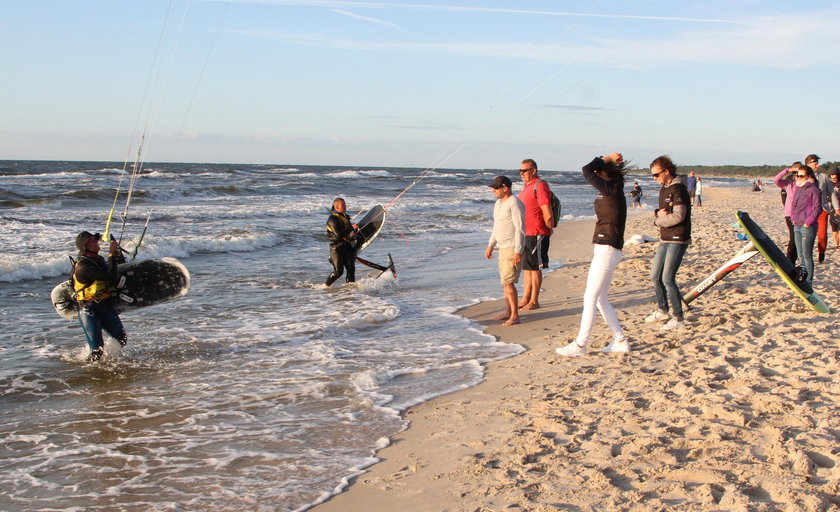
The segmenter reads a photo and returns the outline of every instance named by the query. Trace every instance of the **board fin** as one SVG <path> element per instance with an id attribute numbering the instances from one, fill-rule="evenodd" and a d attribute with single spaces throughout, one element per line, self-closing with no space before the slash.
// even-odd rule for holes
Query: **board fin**
<path id="1" fill-rule="evenodd" d="M 367 266 L 382 271 L 376 278 L 378 278 L 387 271 L 390 270 L 392 274 L 395 279 L 397 278 L 397 274 L 395 268 L 393 260 L 390 253 L 388 253 L 388 259 L 389 263 L 387 266 L 378 264 L 372 262 L 357 256 L 356 259 L 359 262 Z"/>

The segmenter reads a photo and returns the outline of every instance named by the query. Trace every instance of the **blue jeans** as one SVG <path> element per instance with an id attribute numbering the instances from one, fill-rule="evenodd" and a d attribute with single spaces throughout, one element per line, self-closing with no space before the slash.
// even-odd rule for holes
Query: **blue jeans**
<path id="1" fill-rule="evenodd" d="M 114 309 L 110 298 L 98 303 L 90 301 L 79 313 L 78 318 L 85 334 L 89 347 L 91 351 L 102 348 L 104 344 L 102 332 L 103 329 L 111 336 L 124 345 L 127 338 L 123 325 L 118 315 Z"/>
<path id="2" fill-rule="evenodd" d="M 814 271 L 813 252 L 817 231 L 817 225 L 813 225 L 806 227 L 799 225 L 793 225 L 793 231 L 794 241 L 799 261 L 805 268 L 808 275 L 806 281 L 812 287 Z"/>
<path id="3" fill-rule="evenodd" d="M 660 242 L 657 248 L 652 265 L 651 274 L 658 306 L 660 310 L 668 312 L 670 303 L 672 307 L 673 316 L 681 318 L 683 314 L 682 303 L 682 296 L 676 282 L 675 277 L 689 244 L 675 243 L 668 243 Z"/>

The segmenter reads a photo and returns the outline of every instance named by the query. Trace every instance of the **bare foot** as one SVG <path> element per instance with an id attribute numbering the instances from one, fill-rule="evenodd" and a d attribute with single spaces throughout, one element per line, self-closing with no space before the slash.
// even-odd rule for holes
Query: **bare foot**
<path id="1" fill-rule="evenodd" d="M 503 326 L 509 326 L 521 323 L 519 318 L 514 318 L 516 319 L 510 319 L 503 323 Z"/>
<path id="2" fill-rule="evenodd" d="M 508 319 L 510 315 L 508 314 L 504 314 L 492 319 L 495 321 L 502 321 Z"/>
<path id="3" fill-rule="evenodd" d="M 533 310 L 541 308 L 539 307 L 541 306 L 537 303 L 530 303 L 523 306 L 522 305 L 521 309 L 528 310 Z"/>

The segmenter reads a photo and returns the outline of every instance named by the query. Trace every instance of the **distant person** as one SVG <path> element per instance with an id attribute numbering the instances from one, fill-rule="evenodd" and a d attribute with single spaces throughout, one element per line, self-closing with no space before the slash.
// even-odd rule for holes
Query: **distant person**
<path id="1" fill-rule="evenodd" d="M 355 282 L 355 273 L 356 239 L 358 224 L 352 224 L 350 218 L 346 213 L 346 201 L 342 198 L 336 198 L 333 202 L 333 206 L 329 217 L 326 223 L 326 229 L 328 234 L 330 249 L 330 261 L 334 270 L 328 277 L 325 284 L 328 288 L 347 271 L 346 282 Z"/>
<path id="2" fill-rule="evenodd" d="M 523 296 L 519 304 L 520 308 L 527 310 L 539 309 L 539 295 L 542 283 L 542 268 L 548 267 L 547 255 L 549 239 L 553 231 L 553 215 L 551 207 L 551 192 L 547 183 L 538 176 L 538 168 L 536 162 L 532 159 L 527 159 L 522 161 L 520 168 L 520 175 L 524 183 L 523 187 L 518 196 L 524 205 L 525 211 L 525 247 L 523 255 L 524 285 Z"/>
<path id="3" fill-rule="evenodd" d="M 820 158 L 815 154 L 811 154 L 806 157 L 805 164 L 812 169 L 817 185 L 821 192 L 822 208 L 817 224 L 817 239 L 818 261 L 823 264 L 827 245 L 828 218 L 831 211 L 831 207 L 830 200 L 833 187 L 829 178 L 825 173 L 819 172 L 820 166 L 819 162 Z"/>
<path id="4" fill-rule="evenodd" d="M 119 316 L 114 307 L 111 289 L 116 283 L 118 264 L 124 261 L 119 244 L 113 238 L 110 243 L 107 262 L 99 253 L 101 235 L 83 231 L 76 236 L 75 243 L 80 255 L 74 265 L 72 276 L 73 286 L 80 308 L 78 317 L 90 349 L 87 360 L 93 362 L 100 360 L 103 355 L 104 341 L 102 333 L 103 329 L 123 347 L 127 342 L 127 335 Z"/>
<path id="5" fill-rule="evenodd" d="M 597 218 L 592 242 L 594 248 L 583 299 L 583 308 L 580 326 L 577 338 L 565 346 L 555 349 L 559 355 L 570 357 L 586 355 L 588 342 L 594 323 L 597 309 L 606 322 L 612 334 L 612 342 L 600 350 L 604 352 L 626 353 L 630 350 L 629 343 L 624 333 L 615 310 L 607 299 L 614 271 L 622 259 L 627 208 L 624 192 L 624 178 L 626 174 L 626 166 L 621 153 L 614 152 L 604 157 L 598 157 L 582 168 L 582 174 L 599 193 L 594 203 L 594 210 Z"/>
<path id="6" fill-rule="evenodd" d="M 495 320 L 504 320 L 504 327 L 520 323 L 516 283 L 518 282 L 522 266 L 522 253 L 524 249 L 525 237 L 525 228 L 524 206 L 519 198 L 512 194 L 512 184 L 510 179 L 504 176 L 497 176 L 490 186 L 496 198 L 493 215 L 494 221 L 493 229 L 485 253 L 486 259 L 492 259 L 494 248 L 498 247 L 499 251 L 498 260 L 498 267 L 505 298 L 506 312 Z"/>
<path id="7" fill-rule="evenodd" d="M 695 199 L 693 205 L 698 207 L 702 207 L 702 181 L 700 177 L 697 178 L 694 197 Z"/>
<path id="8" fill-rule="evenodd" d="M 691 171 L 686 181 L 687 189 L 691 199 L 691 205 L 694 206 L 695 202 L 696 185 L 697 179 L 695 175 L 695 172 Z"/>
<path id="9" fill-rule="evenodd" d="M 832 213 L 830 216 L 830 223 L 832 230 L 834 245 L 835 243 L 834 249 L 840 249 L 840 168 L 835 166 L 829 174 L 829 178 L 833 184 L 833 188 L 831 197 Z"/>
<path id="10" fill-rule="evenodd" d="M 658 206 L 654 213 L 654 224 L 660 228 L 660 242 L 656 250 L 652 265 L 651 276 L 654 286 L 658 309 L 645 318 L 645 322 L 668 321 L 660 330 L 670 330 L 685 327 L 682 306 L 682 296 L 676 282 L 676 275 L 691 239 L 691 199 L 686 184 L 686 177 L 677 174 L 677 168 L 669 157 L 664 155 L 655 159 L 650 166 L 651 174 L 654 180 L 661 185 Z M 669 315 L 669 302 L 673 313 Z"/>
<path id="11" fill-rule="evenodd" d="M 799 260 L 804 267 L 807 273 L 805 280 L 809 286 L 812 286 L 814 274 L 813 249 L 817 232 L 817 221 L 822 211 L 821 191 L 817 184 L 817 180 L 812 167 L 806 165 L 799 168 L 796 173 L 795 192 L 791 198 L 789 193 L 788 202 L 792 203 L 791 210 L 791 220 L 794 226 L 794 238 Z"/>
<path id="12" fill-rule="evenodd" d="M 796 265 L 798 257 L 796 246 L 793 223 L 791 219 L 793 202 L 793 198 L 796 192 L 796 174 L 800 168 L 805 167 L 801 162 L 794 162 L 791 166 L 780 171 L 774 178 L 774 182 L 781 190 L 781 197 L 784 208 L 785 221 L 788 229 L 789 237 L 788 243 L 786 249 L 786 255 L 792 264 Z"/>
<path id="13" fill-rule="evenodd" d="M 632 198 L 632 207 L 635 208 L 637 207 L 641 208 L 641 198 L 643 194 L 642 189 L 638 182 L 636 181 L 633 188 L 630 193 L 630 195 Z"/>

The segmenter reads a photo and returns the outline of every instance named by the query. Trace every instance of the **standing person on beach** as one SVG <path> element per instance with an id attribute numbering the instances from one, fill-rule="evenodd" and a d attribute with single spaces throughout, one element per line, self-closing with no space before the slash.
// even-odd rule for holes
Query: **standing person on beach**
<path id="1" fill-rule="evenodd" d="M 789 235 L 789 239 L 786 249 L 786 255 L 791 262 L 795 267 L 797 260 L 797 253 L 794 232 L 794 226 L 791 220 L 791 211 L 793 204 L 793 198 L 796 192 L 796 176 L 797 172 L 800 168 L 805 167 L 801 162 L 794 162 L 791 167 L 783 169 L 774 178 L 774 182 L 781 190 L 781 197 L 784 209 L 785 220 Z"/>
<path id="2" fill-rule="evenodd" d="M 819 172 L 820 166 L 819 162 L 820 158 L 815 154 L 811 154 L 806 157 L 805 164 L 813 170 L 813 174 L 817 184 L 821 192 L 822 204 L 822 209 L 817 222 L 817 239 L 818 261 L 823 264 L 825 257 L 825 252 L 827 248 L 827 243 L 828 219 L 831 208 L 830 200 L 832 189 L 832 185 L 828 176 L 824 172 Z"/>
<path id="3" fill-rule="evenodd" d="M 702 207 L 702 181 L 700 177 L 697 177 L 695 192 L 694 197 L 694 201 L 693 206 Z"/>
<path id="4" fill-rule="evenodd" d="M 634 182 L 634 186 L 630 194 L 632 198 L 632 207 L 634 208 L 638 207 L 641 208 L 641 203 L 640 203 L 643 192 L 641 187 L 638 182 Z"/>
<path id="5" fill-rule="evenodd" d="M 830 217 L 830 222 L 833 235 L 834 249 L 840 249 L 840 168 L 834 167 L 829 174 L 829 178 L 833 184 L 833 188 L 831 198 L 832 211 Z"/>
<path id="6" fill-rule="evenodd" d="M 695 199 L 697 178 L 695 176 L 695 172 L 691 171 L 686 181 L 686 184 L 691 200 L 692 207 L 695 203 Z"/>
<path id="7" fill-rule="evenodd" d="M 676 275 L 691 239 L 691 200 L 686 184 L 685 176 L 677 175 L 677 168 L 668 156 L 663 155 L 657 158 L 651 163 L 650 168 L 653 179 L 662 186 L 660 190 L 658 208 L 654 211 L 655 217 L 654 224 L 660 228 L 660 240 L 652 264 L 651 275 L 654 285 L 658 309 L 644 319 L 646 323 L 669 320 L 660 330 L 670 330 L 684 327 L 682 296 L 676 282 Z M 669 301 L 673 313 L 669 315 Z"/>
<path id="8" fill-rule="evenodd" d="M 547 255 L 549 239 L 553 231 L 553 215 L 551 207 L 551 192 L 547 183 L 538 176 L 538 168 L 536 162 L 532 159 L 526 159 L 521 162 L 520 173 L 524 185 L 518 196 L 524 205 L 525 211 L 525 244 L 523 256 L 524 284 L 523 297 L 519 304 L 520 308 L 527 310 L 531 310 L 540 308 L 539 297 L 542 281 L 542 268 L 547 267 Z"/>
<path id="9" fill-rule="evenodd" d="M 626 201 L 623 190 L 626 165 L 621 153 L 616 152 L 604 157 L 598 157 L 582 168 L 582 174 L 599 193 L 594 203 L 594 208 L 597 218 L 592 242 L 594 248 L 583 299 L 583 308 L 579 332 L 576 339 L 571 341 L 568 345 L 555 349 L 559 355 L 570 357 L 586 355 L 588 342 L 595 319 L 596 307 L 605 320 L 613 336 L 612 342 L 600 350 L 604 353 L 614 352 L 624 353 L 629 351 L 629 344 L 620 324 L 617 314 L 608 299 L 608 295 L 614 271 L 622 259 L 627 209 Z"/>
<path id="10" fill-rule="evenodd" d="M 802 166 L 796 172 L 795 192 L 791 199 L 789 191 L 788 203 L 792 203 L 791 210 L 791 220 L 794 226 L 794 237 L 799 261 L 805 268 L 807 275 L 805 280 L 809 286 L 812 286 L 814 274 L 813 249 L 817 232 L 817 221 L 823 211 L 821 194 L 814 171 L 811 166 Z"/>
<path id="11" fill-rule="evenodd" d="M 498 267 L 505 298 L 506 309 L 504 314 L 495 320 L 504 320 L 504 327 L 520 323 L 518 311 L 518 299 L 516 287 L 522 267 L 522 253 L 524 248 L 525 230 L 524 206 L 519 198 L 512 194 L 512 184 L 510 179 L 504 176 L 497 176 L 490 186 L 496 198 L 493 215 L 494 221 L 493 229 L 485 253 L 486 259 L 492 259 L 494 248 L 498 247 L 499 251 L 498 262 Z"/>
<path id="12" fill-rule="evenodd" d="M 104 345 L 103 329 L 123 347 L 127 342 L 127 334 L 117 312 L 114 308 L 111 287 L 116 283 L 118 266 L 123 260 L 118 242 L 112 238 L 110 243 L 107 262 L 99 253 L 101 235 L 83 231 L 76 236 L 75 244 L 79 252 L 79 256 L 73 267 L 72 278 L 73 286 L 80 308 L 78 317 L 90 349 L 87 360 L 94 363 L 102 358 Z"/>
<path id="13" fill-rule="evenodd" d="M 355 239 L 359 225 L 351 223 L 350 217 L 346 213 L 346 201 L 341 197 L 334 199 L 332 210 L 326 224 L 330 248 L 330 261 L 334 269 L 325 282 L 325 286 L 329 287 L 346 271 L 346 279 L 348 283 L 355 282 Z"/>

